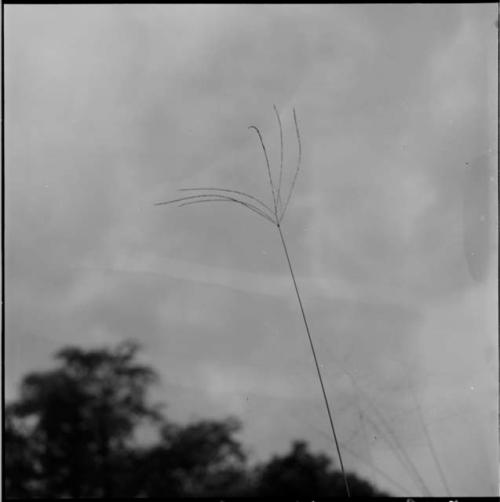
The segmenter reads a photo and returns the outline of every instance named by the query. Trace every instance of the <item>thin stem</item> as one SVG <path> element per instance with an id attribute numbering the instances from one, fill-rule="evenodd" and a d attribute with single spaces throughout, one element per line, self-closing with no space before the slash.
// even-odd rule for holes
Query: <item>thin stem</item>
<path id="1" fill-rule="evenodd" d="M 297 165 L 293 180 L 290 189 L 288 196 L 286 200 L 284 208 L 279 219 L 280 223 L 284 217 L 294 189 L 296 181 L 301 164 L 302 152 L 300 132 L 298 126 L 295 109 L 293 111 L 294 122 L 298 144 L 298 158 Z"/>
<path id="2" fill-rule="evenodd" d="M 442 483 L 448 495 L 451 496 L 451 491 L 448 484 L 440 462 L 432 441 L 430 434 L 426 425 L 419 401 L 416 394 L 412 388 L 411 390 L 412 395 L 416 405 L 417 409 L 424 433 L 426 437 L 430 451 L 436 466 Z"/>
<path id="3" fill-rule="evenodd" d="M 260 208 L 249 202 L 241 200 L 237 198 L 215 193 L 213 194 L 205 194 L 197 196 L 199 197 L 203 197 L 207 200 L 212 197 L 216 200 L 224 200 L 241 204 L 259 214 L 267 218 L 271 223 L 276 224 L 276 223 L 272 214 L 267 214 L 266 211 Z"/>
<path id="4" fill-rule="evenodd" d="M 256 197 L 253 196 L 244 192 L 232 189 L 219 188 L 215 187 L 203 187 L 201 188 L 180 188 L 179 191 L 204 191 L 202 190 L 211 191 L 216 191 L 232 193 L 242 195 L 247 197 L 259 203 L 265 208 L 272 214 L 273 210 L 266 204 Z"/>
<path id="5" fill-rule="evenodd" d="M 280 206 L 282 206 L 281 196 L 280 194 L 282 182 L 283 162 L 284 151 L 283 142 L 283 130 L 282 125 L 278 111 L 276 105 L 273 105 L 279 126 L 280 136 L 280 169 L 278 186 L 277 195 L 277 204 L 279 209 L 281 209 Z"/>
<path id="6" fill-rule="evenodd" d="M 359 416 L 361 424 L 361 426 L 365 443 L 368 447 L 368 453 L 372 466 L 374 465 L 374 464 L 371 445 L 369 439 L 367 430 L 362 411 L 358 400 L 358 406 Z M 372 474 L 375 485 L 376 483 L 376 477 L 374 472 L 372 468 Z"/>
<path id="7" fill-rule="evenodd" d="M 431 496 L 431 492 L 426 486 L 415 465 L 411 460 L 397 438 L 380 414 L 379 413 L 379 418 L 384 426 L 385 430 L 395 443 L 391 442 L 376 423 L 369 416 L 365 417 L 375 430 L 386 442 L 391 448 L 399 461 L 406 469 L 414 483 L 422 489 L 425 496 Z"/>
<path id="8" fill-rule="evenodd" d="M 250 203 L 241 201 L 237 199 L 227 196 L 219 194 L 200 194 L 198 195 L 187 196 L 166 201 L 156 203 L 153 205 L 167 205 L 179 202 L 202 199 L 200 201 L 213 198 L 222 199 L 230 201 L 237 202 L 257 212 L 268 219 L 271 223 L 276 224 L 276 221 L 269 215 L 259 208 Z"/>
<path id="9" fill-rule="evenodd" d="M 179 207 L 195 204 L 211 202 L 233 202 L 244 206 L 252 211 L 257 214 L 261 216 L 274 225 L 277 224 L 270 217 L 259 209 L 252 205 L 239 200 L 227 197 L 219 196 L 215 196 L 211 195 L 210 198 L 194 200 L 189 201 L 179 204 Z"/>
<path id="10" fill-rule="evenodd" d="M 252 125 L 248 128 L 255 130 L 259 138 L 263 151 L 265 158 L 271 190 L 273 199 L 274 207 L 274 211 L 277 221 L 278 219 L 278 215 L 276 197 L 274 186 L 272 178 L 269 160 L 266 148 L 261 134 L 259 129 L 255 126 Z"/>
<path id="11" fill-rule="evenodd" d="M 371 461 L 367 461 L 361 456 L 357 454 L 352 450 L 342 443 L 340 443 L 344 451 L 346 451 L 353 456 L 363 463 L 371 467 L 375 471 L 395 486 L 400 489 L 404 496 L 407 492 L 407 489 L 391 477 L 383 470 L 378 467 Z"/>
<path id="12" fill-rule="evenodd" d="M 208 197 L 208 195 L 197 195 L 195 196 L 187 196 L 179 198 L 154 203 L 155 206 L 167 205 L 186 200 L 191 199 L 202 197 Z"/>
<path id="13" fill-rule="evenodd" d="M 398 459 L 412 477 L 413 481 L 416 481 L 427 495 L 430 496 L 431 494 L 415 465 L 411 460 L 406 451 L 400 442 L 382 413 L 373 401 L 356 381 L 354 377 L 339 361 L 335 359 L 335 363 L 349 378 L 352 384 L 363 397 L 367 403 L 377 415 L 385 430 L 387 434 L 384 433 L 383 433 L 374 421 L 368 416 L 365 417 L 368 422 L 375 428 L 391 448 Z M 390 441 L 387 436 L 388 434 L 391 439 Z"/>
<path id="14" fill-rule="evenodd" d="M 217 194 L 200 194 L 188 196 L 183 197 L 160 202 L 153 204 L 156 205 L 166 205 L 178 202 L 182 202 L 187 200 L 203 198 L 213 198 L 211 197 L 223 198 L 235 201 L 239 199 L 221 194 Z M 273 220 L 272 215 L 272 211 L 269 215 L 262 209 L 257 207 L 249 202 L 245 202 L 241 201 L 241 202 L 258 210 L 266 214 L 272 220 Z"/>
<path id="15" fill-rule="evenodd" d="M 310 331 L 295 277 L 290 259 L 284 237 L 279 222 L 277 226 L 291 275 L 296 293 L 305 326 L 313 356 L 319 380 L 327 411 L 336 449 L 338 454 L 341 469 L 344 480 L 347 496 L 350 497 L 350 491 L 337 438 L 335 430 L 332 416 L 320 369 Z"/>
<path id="16" fill-rule="evenodd" d="M 339 443 L 343 451 L 348 453 L 352 456 L 356 458 L 367 466 L 371 466 L 376 472 L 384 477 L 395 486 L 400 489 L 403 495 L 407 495 L 408 489 L 400 484 L 388 475 L 385 471 L 378 467 L 376 465 L 373 461 L 373 459 L 369 461 L 364 458 L 356 453 L 351 449 L 347 445 L 347 441 L 343 441 Z M 326 433 L 326 432 L 310 422 L 306 424 L 324 437 L 331 437 L 331 435 Z"/>

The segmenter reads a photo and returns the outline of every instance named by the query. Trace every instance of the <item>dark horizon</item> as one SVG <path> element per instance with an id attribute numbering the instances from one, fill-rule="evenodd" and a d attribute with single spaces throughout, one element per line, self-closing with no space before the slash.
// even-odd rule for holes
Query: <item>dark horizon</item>
<path id="1" fill-rule="evenodd" d="M 183 425 L 173 422 L 165 411 L 166 403 L 151 401 L 151 387 L 159 383 L 156 369 L 141 362 L 138 356 L 142 346 L 137 341 L 131 340 L 113 346 L 104 346 L 87 349 L 76 346 L 64 346 L 54 354 L 53 368 L 47 371 L 34 371 L 24 376 L 17 399 L 5 406 L 3 493 L 7 499 L 26 498 L 62 498 L 183 497 L 316 496 L 390 496 L 354 472 L 345 472 L 328 456 L 311 450 L 306 441 L 294 439 L 285 454 L 275 454 L 266 462 L 257 463 L 250 458 L 248 449 L 238 437 L 244 424 L 237 417 L 229 416 L 216 420 L 203 417 Z M 156 439 L 145 445 L 137 436 L 137 428 L 147 424 L 156 431 Z M 372 466 L 399 490 L 407 491 L 395 480 L 372 464 Z"/>

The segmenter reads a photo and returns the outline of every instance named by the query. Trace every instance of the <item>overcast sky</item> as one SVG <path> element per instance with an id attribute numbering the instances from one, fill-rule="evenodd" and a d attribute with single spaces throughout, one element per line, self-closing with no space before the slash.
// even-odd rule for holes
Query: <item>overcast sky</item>
<path id="1" fill-rule="evenodd" d="M 424 484 L 435 495 L 446 495 L 445 483 L 454 495 L 498 495 L 497 199 L 497 5 L 412 5 L 220 6 L 140 5 L 5 6 L 6 396 L 14 399 L 19 381 L 28 370 L 50 368 L 54 351 L 67 344 L 94 346 L 134 337 L 144 345 L 144 358 L 161 371 L 162 383 L 154 395 L 167 403 L 167 415 L 176 421 L 236 415 L 245 423 L 240 437 L 255 461 L 288 449 L 291 440 L 301 438 L 336 459 L 313 361 L 277 229 L 242 206 L 223 204 L 157 207 L 153 203 L 178 196 L 177 188 L 213 186 L 243 190 L 273 204 L 262 152 L 250 124 L 261 129 L 277 179 L 280 159 L 279 132 L 272 104 L 279 109 L 284 131 L 283 193 L 289 189 L 298 153 L 292 117 L 295 107 L 302 138 L 302 166 L 283 226 L 331 401 L 347 467 L 397 495 L 422 494 L 422 483 L 402 455 L 414 463 Z M 431 453 L 434 448 L 443 476 Z"/>

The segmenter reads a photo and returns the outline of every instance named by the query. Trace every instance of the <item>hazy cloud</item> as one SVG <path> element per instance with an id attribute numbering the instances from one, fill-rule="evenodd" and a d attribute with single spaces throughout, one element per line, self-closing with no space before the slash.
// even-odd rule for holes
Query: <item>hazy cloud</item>
<path id="1" fill-rule="evenodd" d="M 328 428 L 311 357 L 278 234 L 269 223 L 241 208 L 223 204 L 156 208 L 153 203 L 176 196 L 180 187 L 215 186 L 245 190 L 272 204 L 262 151 L 249 125 L 261 127 L 276 177 L 279 163 L 279 134 L 272 104 L 280 109 L 285 139 L 284 191 L 288 190 L 298 153 L 291 110 L 296 106 L 303 143 L 303 163 L 284 228 L 331 397 L 335 404 L 341 437 L 351 452 L 347 464 L 390 490 L 392 486 L 365 463 L 373 460 L 407 487 L 414 485 L 377 429 L 369 397 L 382 411 L 437 496 L 442 493 L 409 388 L 417 394 L 456 495 L 497 494 L 496 475 L 496 379 L 495 278 L 496 274 L 497 50 L 496 8 L 484 5 L 144 6 L 6 6 L 5 15 L 6 397 L 12 397 L 24 372 L 49 365 L 51 353 L 65 343 L 97 344 L 134 336 L 145 344 L 145 356 L 160 370 L 164 384 L 158 392 L 175 418 L 236 413 L 245 421 L 244 437 L 257 458 L 287 447 L 291 438 L 302 437 L 329 452 Z"/>

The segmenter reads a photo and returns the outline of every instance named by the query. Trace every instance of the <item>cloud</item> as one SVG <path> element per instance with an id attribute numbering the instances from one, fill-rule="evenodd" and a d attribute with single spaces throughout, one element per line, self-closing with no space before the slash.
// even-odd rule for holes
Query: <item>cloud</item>
<path id="1" fill-rule="evenodd" d="M 452 481 L 461 493 L 474 493 L 493 476 L 488 466 L 493 454 L 485 439 L 496 427 L 496 420 L 473 414 L 464 387 L 474 385 L 474 404 L 486 410 L 492 369 L 485 354 L 491 349 L 491 278 L 494 266 L 496 123 L 496 34 L 491 6 L 231 6 L 7 6 L 6 11 L 6 350 L 8 396 L 24 372 L 50 363 L 50 354 L 64 343 L 108 341 L 137 336 L 165 381 L 160 393 L 177 419 L 236 412 L 245 418 L 247 440 L 258 457 L 287 447 L 291 438 L 304 436 L 323 449 L 328 428 L 308 345 L 278 234 L 271 225 L 242 208 L 223 204 L 154 208 L 153 203 L 176 196 L 182 186 L 216 186 L 244 190 L 272 204 L 262 152 L 247 127 L 255 123 L 263 133 L 275 175 L 279 165 L 279 132 L 271 104 L 280 108 L 285 140 L 284 190 L 288 189 L 298 156 L 291 109 L 296 107 L 302 139 L 303 163 L 283 228 L 331 396 L 339 407 L 339 426 L 352 450 L 351 465 L 361 470 L 371 455 L 401 480 L 407 476 L 384 441 L 368 443 L 362 438 L 358 407 L 367 412 L 367 402 L 356 394 L 348 371 L 382 409 L 419 465 L 428 463 L 424 440 L 402 381 L 409 379 L 431 416 Z M 457 459 L 464 453 L 454 442 L 468 427 L 462 412 L 482 424 L 476 439 L 464 440 L 471 463 L 478 461 L 486 477 L 478 482 L 465 474 Z M 428 469 L 433 488 L 439 493 L 439 482 Z"/>

